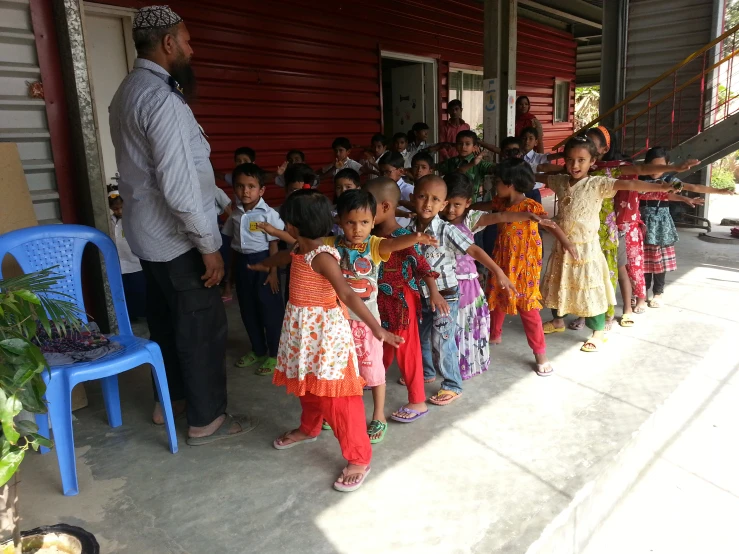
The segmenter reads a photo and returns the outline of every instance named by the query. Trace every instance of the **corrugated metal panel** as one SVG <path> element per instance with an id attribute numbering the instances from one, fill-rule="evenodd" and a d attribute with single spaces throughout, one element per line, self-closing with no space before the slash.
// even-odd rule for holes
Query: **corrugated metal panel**
<path id="1" fill-rule="evenodd" d="M 306 162 L 315 168 L 332 162 L 331 141 L 338 136 L 347 136 L 352 142 L 365 144 L 381 127 L 378 48 L 474 66 L 482 66 L 483 6 L 471 0 L 435 1 L 410 0 L 403 2 L 379 0 L 371 4 L 333 0 L 297 0 L 243 3 L 225 0 L 208 1 L 206 8 L 202 2 L 170 0 L 169 4 L 186 22 L 195 54 L 193 61 L 199 82 L 199 99 L 192 109 L 210 138 L 213 165 L 220 170 L 231 170 L 233 149 L 248 144 L 258 152 L 257 164 L 271 171 L 283 161 L 287 150 L 298 147 L 306 153 Z M 139 8 L 144 3 L 131 0 L 103 0 L 108 4 Z"/>
<path id="2" fill-rule="evenodd" d="M 44 100 L 29 98 L 29 83 L 41 80 L 40 72 L 28 0 L 0 0 L 0 69 L 0 141 L 17 143 L 31 194 L 37 219 L 44 223 L 61 222 L 57 188 Z"/>
<path id="3" fill-rule="evenodd" d="M 527 95 L 531 103 L 531 111 L 542 124 L 544 135 L 545 151 L 573 133 L 576 62 L 576 42 L 571 34 L 551 28 L 539 23 L 520 18 L 518 22 L 517 69 L 516 79 L 518 95 Z M 569 121 L 565 123 L 553 123 L 554 84 L 556 79 L 565 79 L 571 82 Z"/>
<path id="4" fill-rule="evenodd" d="M 595 44 L 578 44 L 577 49 L 576 78 L 578 86 L 591 85 L 600 84 L 601 58 L 602 46 L 599 42 Z"/>
<path id="5" fill-rule="evenodd" d="M 702 0 L 676 0 L 668 2 L 661 0 L 630 0 L 629 7 L 625 93 L 625 98 L 636 92 L 655 78 L 711 41 L 713 2 Z M 680 123 L 681 137 L 685 139 L 696 133 L 700 99 L 700 90 L 698 83 L 683 90 L 681 97 L 681 108 L 675 116 Z M 696 60 L 679 73 L 678 84 L 701 71 L 701 60 Z M 669 79 L 652 88 L 652 101 L 657 100 L 672 90 L 672 83 Z M 628 113 L 635 114 L 647 106 L 648 97 L 643 95 L 629 105 Z M 658 109 L 659 127 L 668 126 L 670 111 L 665 105 L 664 123 Z M 627 133 L 626 150 L 630 148 L 632 136 Z M 637 136 L 636 145 L 641 142 Z"/>

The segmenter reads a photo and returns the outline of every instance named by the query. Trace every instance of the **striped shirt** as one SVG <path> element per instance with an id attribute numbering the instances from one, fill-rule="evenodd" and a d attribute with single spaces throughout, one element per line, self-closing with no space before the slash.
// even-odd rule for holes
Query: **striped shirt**
<path id="1" fill-rule="evenodd" d="M 133 253 L 143 260 L 154 262 L 167 262 L 195 248 L 203 254 L 216 252 L 222 245 L 217 223 L 214 174 L 209 159 L 210 147 L 188 105 L 172 85 L 172 80 L 167 71 L 154 62 L 140 58 L 135 61 L 133 70 L 120 84 L 109 109 L 110 129 L 120 176 L 119 191 L 125 202 L 126 216 L 123 221 L 125 235 Z"/>
<path id="2" fill-rule="evenodd" d="M 417 245 L 428 262 L 431 270 L 440 274 L 436 281 L 439 292 L 459 286 L 456 274 L 456 256 L 465 253 L 475 243 L 455 226 L 442 220 L 437 214 L 427 226 L 424 233 L 438 239 L 439 247 L 428 245 Z M 421 293 L 424 298 L 429 298 L 429 289 L 422 280 L 420 283 Z M 417 221 L 413 220 L 407 229 L 412 232 L 416 232 Z"/>

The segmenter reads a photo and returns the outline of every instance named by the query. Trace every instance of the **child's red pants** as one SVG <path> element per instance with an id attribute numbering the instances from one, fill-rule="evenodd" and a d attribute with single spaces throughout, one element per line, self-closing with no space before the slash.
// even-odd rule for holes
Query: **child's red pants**
<path id="1" fill-rule="evenodd" d="M 331 427 L 335 436 L 338 440 L 344 457 L 349 463 L 364 466 L 369 465 L 371 460 L 372 452 L 368 434 L 364 407 L 362 396 L 332 397 L 320 397 L 307 392 L 300 400 L 302 408 L 300 431 L 311 437 L 317 437 L 321 432 L 322 425 L 324 418 Z"/>
<path id="2" fill-rule="evenodd" d="M 518 312 L 521 318 L 528 343 L 534 354 L 544 354 L 546 351 L 546 344 L 539 310 L 535 309 L 524 311 L 519 309 Z M 504 311 L 494 310 L 491 314 L 491 337 L 494 339 L 500 338 L 502 334 L 502 327 L 506 315 Z"/>
<path id="3" fill-rule="evenodd" d="M 426 398 L 424 386 L 423 364 L 417 318 L 416 317 L 419 300 L 416 294 L 407 287 L 404 294 L 409 310 L 409 324 L 408 329 L 393 331 L 393 333 L 403 338 L 404 342 L 397 348 L 387 344 L 383 344 L 383 361 L 386 372 L 396 356 L 401 375 L 407 386 L 409 403 L 424 403 Z"/>

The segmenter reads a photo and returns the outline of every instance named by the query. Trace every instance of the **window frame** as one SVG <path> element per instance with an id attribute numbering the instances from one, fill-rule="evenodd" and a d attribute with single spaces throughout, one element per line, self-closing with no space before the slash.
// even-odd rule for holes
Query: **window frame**
<path id="1" fill-rule="evenodd" d="M 572 94 L 572 82 L 570 79 L 560 78 L 555 78 L 553 86 L 552 109 L 552 125 L 571 125 L 570 114 L 570 102 Z M 558 99 L 558 90 L 560 86 L 566 84 L 567 86 L 567 92 L 565 104 L 565 110 L 564 119 L 560 120 L 557 119 Z"/>

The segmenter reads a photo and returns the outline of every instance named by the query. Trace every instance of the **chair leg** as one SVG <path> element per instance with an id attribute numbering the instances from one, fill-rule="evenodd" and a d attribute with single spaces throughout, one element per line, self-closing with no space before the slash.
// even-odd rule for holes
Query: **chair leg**
<path id="1" fill-rule="evenodd" d="M 50 437 L 49 430 L 48 413 L 42 414 L 36 414 L 35 419 L 36 424 L 38 427 L 38 433 L 43 437 L 49 439 Z M 47 454 L 51 449 L 41 446 L 38 451 L 42 454 Z"/>
<path id="2" fill-rule="evenodd" d="M 54 448 L 57 455 L 64 495 L 70 496 L 78 494 L 78 485 L 72 421 L 71 400 L 71 388 L 68 382 L 60 376 L 50 381 L 46 394 L 53 432 Z"/>
<path id="3" fill-rule="evenodd" d="M 165 425 L 168 437 L 170 451 L 174 454 L 178 451 L 177 437 L 175 428 L 173 411 L 168 388 L 168 383 L 163 359 L 158 345 L 152 343 L 149 349 L 152 356 L 152 371 L 157 391 L 164 414 Z"/>
<path id="4" fill-rule="evenodd" d="M 112 376 L 101 379 L 102 389 L 109 425 L 114 428 L 122 425 L 122 420 L 118 382 L 118 378 L 117 374 Z"/>

